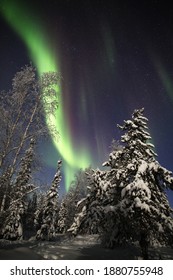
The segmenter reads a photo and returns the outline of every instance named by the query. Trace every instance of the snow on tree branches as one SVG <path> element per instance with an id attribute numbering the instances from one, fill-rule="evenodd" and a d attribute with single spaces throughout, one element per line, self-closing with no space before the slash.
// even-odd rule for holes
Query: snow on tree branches
<path id="1" fill-rule="evenodd" d="M 91 174 L 92 172 L 91 168 L 89 167 L 84 170 L 82 170 L 82 169 L 77 172 L 75 176 L 75 180 L 72 182 L 69 190 L 63 199 L 61 203 L 59 214 L 58 227 L 60 232 L 65 233 L 71 226 L 73 222 L 75 215 L 79 210 L 77 206 L 79 201 L 85 197 L 87 192 L 88 176 L 87 174 Z"/>
<path id="2" fill-rule="evenodd" d="M 109 160 L 102 165 L 107 166 L 111 169 L 104 171 L 96 170 L 93 175 L 93 180 L 87 197 L 83 202 L 84 206 L 75 218 L 72 229 L 72 233 L 81 232 L 83 224 L 90 225 L 95 222 L 94 218 L 97 214 L 97 228 L 101 234 L 104 245 L 109 247 L 113 247 L 117 244 L 123 243 L 129 241 L 140 241 L 141 248 L 144 253 L 144 258 L 147 258 L 147 249 L 143 250 L 154 240 L 163 244 L 172 244 L 173 240 L 173 225 L 172 210 L 169 205 L 165 191 L 168 188 L 173 190 L 173 181 L 172 172 L 162 167 L 156 159 L 157 155 L 154 150 L 154 146 L 151 142 L 151 137 L 147 127 L 148 119 L 143 115 L 144 109 L 134 110 L 131 120 L 124 121 L 123 126 L 117 125 L 124 133 L 121 138 L 121 142 L 122 146 L 113 150 L 109 156 Z"/>
<path id="3" fill-rule="evenodd" d="M 58 215 L 58 209 L 59 211 L 58 204 L 58 190 L 59 184 L 61 180 L 61 174 L 60 170 L 62 162 L 59 159 L 56 173 L 52 182 L 52 184 L 43 201 L 43 203 L 40 208 L 36 211 L 35 216 L 35 223 L 39 228 L 36 235 L 36 239 L 45 240 L 51 240 L 55 237 L 57 229 Z"/>
<path id="4" fill-rule="evenodd" d="M 12 192 L 13 199 L 12 197 L 8 210 L 7 208 L 7 216 L 2 229 L 2 235 L 4 239 L 16 240 L 17 239 L 23 239 L 23 223 L 22 219 L 27 207 L 25 199 L 26 199 L 26 195 L 31 192 L 34 188 L 33 185 L 29 184 L 29 181 L 31 177 L 31 168 L 33 157 L 33 153 L 35 141 L 31 139 L 29 148 L 26 152 L 25 156 L 22 158 L 21 163 L 20 169 L 17 176 L 13 186 L 12 187 L 13 191 Z"/>

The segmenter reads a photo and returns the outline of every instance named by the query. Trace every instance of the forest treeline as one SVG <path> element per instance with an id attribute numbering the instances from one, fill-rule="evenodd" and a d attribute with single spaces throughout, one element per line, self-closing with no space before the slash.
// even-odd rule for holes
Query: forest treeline
<path id="1" fill-rule="evenodd" d="M 33 238 L 40 240 L 55 240 L 58 233 L 73 235 L 82 234 L 98 234 L 103 245 L 109 248 L 113 248 L 128 243 L 138 242 L 141 247 L 143 258 L 148 259 L 148 246 L 156 244 L 173 246 L 173 211 L 169 204 L 166 192 L 167 188 L 173 190 L 173 175 L 157 161 L 157 156 L 148 127 L 148 120 L 144 115 L 144 108 L 134 110 L 130 120 L 126 120 L 119 128 L 122 133 L 120 141 L 114 141 L 108 159 L 103 165 L 103 170 L 98 169 L 94 170 L 90 166 L 85 170 L 79 170 L 67 193 L 60 199 L 59 192 L 61 185 L 61 170 L 62 160 L 57 161 L 57 170 L 51 184 L 46 192 L 41 191 L 33 179 L 33 174 L 39 166 L 38 157 L 36 151 L 38 142 L 43 137 L 50 137 L 45 120 L 45 109 L 47 114 L 54 114 L 58 107 L 55 86 L 59 81 L 59 76 L 55 73 L 46 73 L 38 80 L 33 66 L 26 66 L 16 74 L 12 82 L 12 89 L 8 92 L 2 92 L 0 104 L 1 125 L 0 152 L 0 239 L 17 240 Z M 54 136 L 58 135 L 53 125 L 51 130 Z"/>

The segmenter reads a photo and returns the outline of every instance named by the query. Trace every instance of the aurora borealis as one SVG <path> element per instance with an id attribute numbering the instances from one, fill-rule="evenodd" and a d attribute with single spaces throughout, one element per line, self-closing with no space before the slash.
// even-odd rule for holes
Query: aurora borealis
<path id="1" fill-rule="evenodd" d="M 55 122 L 60 135 L 60 141 L 48 146 L 44 146 L 40 149 L 45 152 L 45 160 L 48 167 L 55 168 L 59 156 L 63 159 L 63 171 L 67 189 L 75 173 L 78 168 L 84 168 L 91 164 L 94 167 L 100 167 L 103 161 L 107 159 L 112 139 L 121 139 L 116 123 L 122 124 L 124 119 L 128 119 L 135 108 L 144 107 L 146 116 L 149 120 L 149 126 L 154 142 L 160 163 L 168 169 L 173 171 L 173 162 L 172 158 L 173 150 L 172 138 L 173 132 L 172 120 L 173 116 L 173 43 L 172 35 L 173 31 L 172 7 L 156 0 L 149 1 L 121 1 L 89 0 L 81 1 L 73 0 L 42 1 L 41 5 L 32 1 L 28 2 L 17 0 L 3 0 L 1 6 L 1 52 L 0 56 L 2 73 L 0 77 L 1 89 L 6 85 L 7 75 L 9 81 L 19 68 L 32 61 L 40 74 L 45 71 L 58 71 L 63 78 L 59 87 L 59 105 Z"/>
<path id="2" fill-rule="evenodd" d="M 58 54 L 53 53 L 51 46 L 49 46 L 49 40 L 44 33 L 38 22 L 33 19 L 26 16 L 28 12 L 26 6 L 18 5 L 13 1 L 4 1 L 3 6 L 3 14 L 5 18 L 10 25 L 23 40 L 28 50 L 29 55 L 36 66 L 39 74 L 46 72 L 54 71 L 59 73 L 60 72 L 58 60 Z M 65 118 L 64 111 L 63 100 L 61 97 L 61 85 L 57 85 L 58 98 L 59 106 L 55 116 L 53 115 L 46 116 L 47 125 L 51 127 L 51 124 L 55 125 L 57 131 L 60 135 L 60 139 L 52 139 L 54 144 L 61 156 L 64 160 L 64 166 L 66 182 L 66 186 L 68 187 L 74 175 L 74 170 L 88 167 L 91 161 L 89 151 L 84 148 L 86 147 L 78 147 L 77 155 L 78 159 L 76 162 L 75 157 L 76 152 L 69 132 L 68 123 Z"/>

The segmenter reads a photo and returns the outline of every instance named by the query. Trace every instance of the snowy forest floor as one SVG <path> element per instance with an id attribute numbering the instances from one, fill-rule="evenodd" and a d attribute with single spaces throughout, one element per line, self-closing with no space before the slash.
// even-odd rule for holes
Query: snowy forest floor
<path id="1" fill-rule="evenodd" d="M 64 235 L 60 235 L 57 237 L 57 241 L 51 242 L 45 241 L 43 242 L 34 240 L 28 241 L 18 241 L 9 242 L 11 241 L 0 240 L 0 260 L 21 260 L 19 259 L 27 260 L 36 260 L 43 259 L 54 260 L 58 259 L 65 260 L 138 260 L 142 259 L 140 249 L 138 245 L 130 245 L 123 247 L 119 247 L 112 250 L 103 248 L 98 240 L 98 235 L 86 235 L 82 236 L 80 235 L 74 238 L 70 238 Z M 156 248 L 150 247 L 149 250 L 149 259 L 164 259 L 166 260 L 173 259 L 173 249 L 166 247 L 160 247 Z"/>

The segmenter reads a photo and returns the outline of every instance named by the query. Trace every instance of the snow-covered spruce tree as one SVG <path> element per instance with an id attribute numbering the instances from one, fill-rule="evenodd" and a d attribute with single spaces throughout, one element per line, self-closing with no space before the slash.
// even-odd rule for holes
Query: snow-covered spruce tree
<path id="1" fill-rule="evenodd" d="M 76 212 L 76 204 L 79 197 L 79 188 L 77 187 L 71 186 L 69 190 L 66 194 L 62 200 L 59 213 L 58 226 L 59 232 L 64 233 L 65 233 L 72 223 Z"/>
<path id="2" fill-rule="evenodd" d="M 41 193 L 38 193 L 37 203 L 36 208 L 34 214 L 34 223 L 35 237 L 37 232 L 39 230 L 42 224 L 43 220 L 43 206 L 45 205 L 46 197 L 47 193 L 43 192 L 39 192 Z"/>
<path id="3" fill-rule="evenodd" d="M 76 186 L 76 187 L 72 185 L 70 188 L 70 189 L 63 199 L 61 203 L 61 205 L 59 213 L 58 227 L 60 232 L 63 233 L 64 233 L 69 229 L 73 222 L 77 209 L 77 204 L 81 197 L 80 196 L 80 192 L 79 185 Z"/>
<path id="4" fill-rule="evenodd" d="M 28 239 L 36 234 L 36 230 L 34 226 L 35 213 L 37 209 L 38 203 L 38 197 L 37 192 L 33 192 L 33 194 L 31 194 L 27 200 L 27 208 L 24 215 L 23 219 L 24 231 L 24 236 L 27 240 Z"/>
<path id="5" fill-rule="evenodd" d="M 68 231 L 69 233 L 70 231 L 73 235 L 82 234 L 96 234 L 100 232 L 100 225 L 102 224 L 104 211 L 103 210 L 103 203 L 102 203 L 105 192 L 101 187 L 104 180 L 105 172 L 98 169 L 95 172 L 93 169 L 92 176 L 89 172 L 88 175 L 88 192 L 85 198 L 81 199 L 77 204 L 77 212 L 74 218 L 73 224 L 71 226 Z M 110 184 L 106 182 L 106 185 Z"/>
<path id="6" fill-rule="evenodd" d="M 107 231 L 107 228 L 112 226 L 112 230 L 115 223 L 115 217 L 114 213 L 108 211 L 118 202 L 116 190 L 116 180 L 112 176 L 112 171 L 102 171 L 97 169 L 86 173 L 88 178 L 88 185 L 87 189 L 88 191 L 86 197 L 79 201 L 77 205 L 77 211 L 72 225 L 68 231 L 75 235 L 79 233 L 90 233 L 88 234 L 98 233 L 102 236 L 104 245 L 106 245 L 108 240 L 109 246 L 111 242 L 111 235 L 114 239 L 115 232 L 115 228 L 113 231 Z M 120 145 L 118 141 L 113 140 L 111 147 L 113 154 L 117 153 L 122 150 L 122 146 Z M 109 163 L 106 162 L 105 165 Z"/>
<path id="7" fill-rule="evenodd" d="M 107 228 L 113 226 L 115 222 L 115 214 L 108 210 L 113 209 L 113 205 L 115 205 L 115 201 L 118 202 L 116 188 L 115 180 L 112 180 L 112 172 L 102 171 L 97 168 L 96 170 L 92 170 L 92 172 L 86 172 L 88 179 L 88 185 L 87 190 L 88 188 L 87 196 L 78 202 L 77 207 L 77 214 L 76 214 L 72 225 L 69 230 L 71 232 L 75 235 L 79 233 L 98 234 L 102 237 L 104 245 L 107 238 L 111 243 L 111 235 L 114 236 L 115 228 L 113 232 L 107 231 Z M 117 153 L 122 150 L 122 146 L 120 145 L 118 141 L 113 140 L 112 143 L 111 148 L 113 151 L 113 153 Z"/>
<path id="8" fill-rule="evenodd" d="M 62 199 L 59 212 L 58 225 L 58 231 L 61 233 L 65 233 L 67 231 L 68 227 L 68 212 L 67 208 L 66 197 Z"/>
<path id="9" fill-rule="evenodd" d="M 61 174 L 60 170 L 62 161 L 60 160 L 59 159 L 56 173 L 52 182 L 52 184 L 43 201 L 43 205 L 42 205 L 41 209 L 38 209 L 35 214 L 35 223 L 38 228 L 39 226 L 39 228 L 36 234 L 36 239 L 45 240 L 52 240 L 55 238 L 57 230 L 58 213 L 59 209 L 58 204 L 58 190 L 59 184 L 61 180 Z"/>
<path id="10" fill-rule="evenodd" d="M 10 197 L 12 185 L 11 186 L 10 172 L 8 168 L 4 173 L 0 175 L 0 188 L 1 192 L 0 197 L 0 238 L 2 238 L 2 232 L 1 230 L 8 215 L 6 210 L 9 208 L 10 201 Z M 8 197 L 6 193 L 5 195 L 5 190 L 7 190 L 8 188 Z M 4 199 L 4 196 L 6 196 L 6 199 Z"/>
<path id="11" fill-rule="evenodd" d="M 147 251 L 149 243 L 153 240 L 155 240 L 162 244 L 172 244 L 173 240 L 173 227 L 172 210 L 169 205 L 165 192 L 166 188 L 173 189 L 173 180 L 172 173 L 166 169 L 162 167 L 156 159 L 156 155 L 154 151 L 154 145 L 150 143 L 151 137 L 148 131 L 147 123 L 148 119 L 143 116 L 144 109 L 135 110 L 131 120 L 124 121 L 124 126 L 117 126 L 126 133 L 121 137 L 121 141 L 124 145 L 123 149 L 110 154 L 108 163 L 103 164 L 112 168 L 107 173 L 107 177 L 115 191 L 115 196 L 112 201 L 108 200 L 108 204 L 105 208 L 108 218 L 110 215 L 114 217 L 114 223 L 110 222 L 110 227 L 108 221 L 107 228 L 107 232 L 114 233 L 111 237 L 111 243 L 107 240 L 108 246 L 112 247 L 116 244 L 128 240 L 135 241 L 139 241 L 144 258 L 147 258 Z"/>
<path id="12" fill-rule="evenodd" d="M 173 189 L 173 182 L 172 173 L 162 167 L 156 159 L 156 155 L 154 151 L 154 146 L 150 143 L 151 139 L 147 125 L 148 120 L 143 115 L 144 109 L 139 110 L 135 110 L 132 116 L 132 120 L 124 121 L 124 125 L 118 127 L 126 133 L 121 138 L 121 143 L 123 146 L 115 145 L 113 150 L 109 156 L 109 160 L 102 165 L 109 166 L 111 170 L 105 171 L 97 170 L 93 173 L 87 197 L 78 203 L 79 210 L 69 231 L 75 234 L 83 232 L 93 233 L 92 226 L 100 233 L 104 245 L 112 248 L 117 245 L 127 242 L 139 241 L 144 258 L 147 258 L 147 254 L 149 242 L 155 240 L 161 243 L 171 244 L 173 237 L 172 233 L 173 225 L 173 221 L 171 216 L 172 210 L 169 205 L 165 192 L 165 188 Z"/>
<path id="13" fill-rule="evenodd" d="M 67 193 L 63 199 L 61 204 L 58 223 L 60 232 L 66 232 L 68 228 L 69 229 L 73 222 L 75 215 L 78 211 L 77 207 L 77 203 L 86 196 L 87 192 L 88 176 L 87 174 L 93 173 L 90 167 L 89 167 L 84 170 L 82 170 L 82 169 L 77 172 L 75 176 L 75 180 L 71 183 L 69 191 Z"/>
<path id="14" fill-rule="evenodd" d="M 23 239 L 23 217 L 27 208 L 26 197 L 27 194 L 33 191 L 34 187 L 33 185 L 29 184 L 29 182 L 31 178 L 31 167 L 33 159 L 33 154 L 35 142 L 32 138 L 31 140 L 29 149 L 26 152 L 24 157 L 21 160 L 21 165 L 15 181 L 13 186 L 12 187 L 13 190 L 11 195 L 12 195 L 11 201 L 9 207 L 6 211 L 7 212 L 7 216 L 3 225 L 2 230 L 2 236 L 4 239 L 15 240 L 19 240 Z"/>

